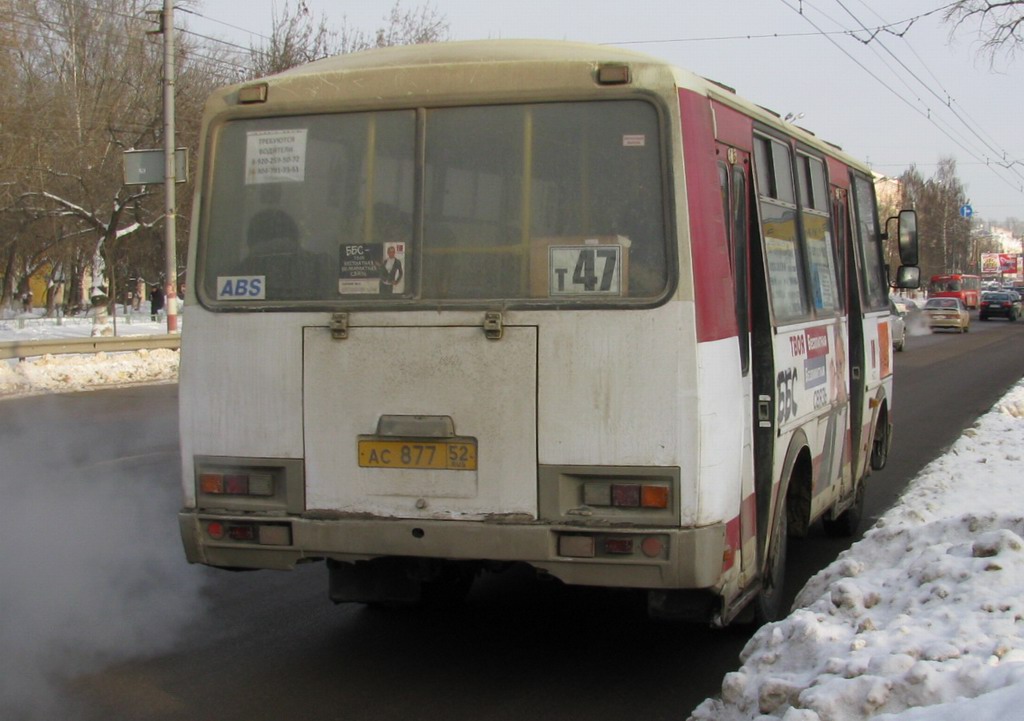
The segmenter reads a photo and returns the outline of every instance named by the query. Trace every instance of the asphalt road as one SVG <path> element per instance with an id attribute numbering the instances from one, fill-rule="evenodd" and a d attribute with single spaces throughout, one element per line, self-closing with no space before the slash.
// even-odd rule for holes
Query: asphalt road
<path id="1" fill-rule="evenodd" d="M 723 674 L 734 669 L 750 630 L 718 630 L 648 622 L 634 596 L 537 582 L 524 570 L 481 579 L 463 610 L 441 614 L 400 614 L 329 603 L 326 572 L 321 563 L 290 572 L 229 573 L 185 564 L 174 518 L 179 505 L 175 385 L 165 385 L 9 400 L 0 403 L 0 549 L 0 606 L 0 717 L 5 719 L 251 721 L 286 719 L 409 720 L 681 719 L 704 698 L 718 692 Z M 910 335 L 905 352 L 896 354 L 895 438 L 888 468 L 871 476 L 864 528 L 893 501 L 907 482 L 1024 375 L 1024 323 L 975 322 L 969 334 Z M 787 587 L 792 597 L 807 578 L 850 544 L 825 538 L 816 528 L 808 539 L 791 541 Z"/>

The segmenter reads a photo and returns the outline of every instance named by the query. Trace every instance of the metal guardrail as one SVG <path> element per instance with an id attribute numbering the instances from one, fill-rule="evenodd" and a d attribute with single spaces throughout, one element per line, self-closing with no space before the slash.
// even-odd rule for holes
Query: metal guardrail
<path id="1" fill-rule="evenodd" d="M 100 352 L 117 352 L 158 349 L 159 348 L 180 349 L 180 334 L 171 335 L 67 338 L 39 340 L 21 340 L 0 342 L 0 359 L 21 359 L 46 355 L 95 353 Z"/>

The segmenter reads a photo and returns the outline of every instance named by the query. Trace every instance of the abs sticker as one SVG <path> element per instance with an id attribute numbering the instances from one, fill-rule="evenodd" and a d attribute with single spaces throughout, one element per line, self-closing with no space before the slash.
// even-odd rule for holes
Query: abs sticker
<path id="1" fill-rule="evenodd" d="M 621 295 L 621 245 L 609 245 L 588 244 L 577 246 L 549 246 L 549 294 L 553 296 L 574 295 Z"/>
<path id="2" fill-rule="evenodd" d="M 266 285 L 265 276 L 217 276 L 217 291 L 216 296 L 218 300 L 264 300 Z"/>

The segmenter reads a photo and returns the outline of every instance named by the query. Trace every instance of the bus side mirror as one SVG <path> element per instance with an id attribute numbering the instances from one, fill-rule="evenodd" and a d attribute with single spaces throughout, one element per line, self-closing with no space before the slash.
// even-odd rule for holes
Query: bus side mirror
<path id="1" fill-rule="evenodd" d="M 920 267 L 909 265 L 902 265 L 898 268 L 895 287 L 907 289 L 915 289 L 920 287 Z"/>
<path id="2" fill-rule="evenodd" d="M 918 237 L 916 225 L 916 210 L 900 210 L 897 220 L 898 246 L 901 263 L 905 266 L 918 266 Z"/>

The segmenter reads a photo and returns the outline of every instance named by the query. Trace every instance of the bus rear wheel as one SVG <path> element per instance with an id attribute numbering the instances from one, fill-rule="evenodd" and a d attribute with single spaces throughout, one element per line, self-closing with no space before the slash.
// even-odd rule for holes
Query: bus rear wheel
<path id="1" fill-rule="evenodd" d="M 768 559 L 763 575 L 761 588 L 752 602 L 754 620 L 757 626 L 782 618 L 785 614 L 783 597 L 788 537 L 787 513 L 785 508 L 779 508 L 779 520 L 768 549 Z"/>
<path id="2" fill-rule="evenodd" d="M 870 462 L 872 470 L 881 470 L 886 466 L 891 444 L 891 430 L 888 419 L 884 406 L 876 424 L 875 432 L 871 451 Z"/>

